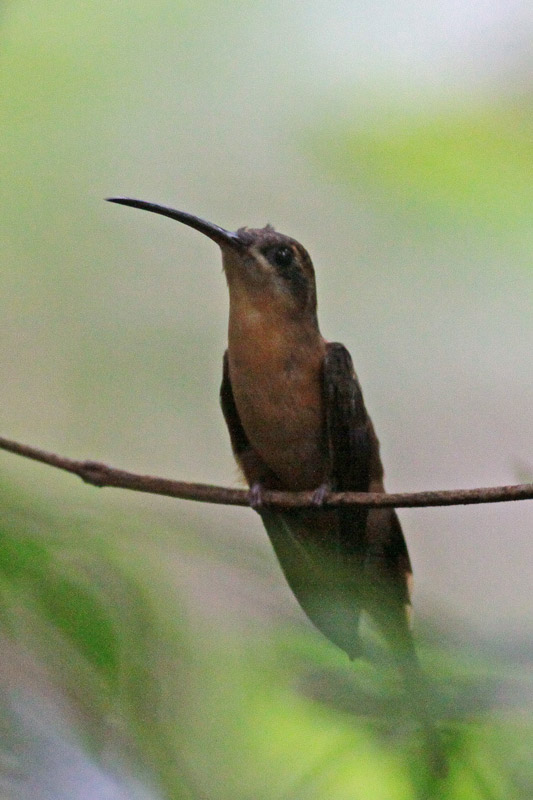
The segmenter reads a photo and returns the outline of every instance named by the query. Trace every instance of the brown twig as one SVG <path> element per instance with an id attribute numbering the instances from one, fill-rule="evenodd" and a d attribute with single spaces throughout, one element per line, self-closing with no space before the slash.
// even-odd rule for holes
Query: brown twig
<path id="1" fill-rule="evenodd" d="M 164 478 L 137 474 L 111 467 L 99 462 L 75 460 L 0 437 L 0 449 L 8 451 L 41 462 L 77 475 L 86 482 L 99 487 L 109 486 L 177 498 L 226 505 L 249 506 L 249 496 L 246 490 L 171 480 Z M 367 493 L 353 492 L 331 493 L 325 497 L 324 506 L 355 505 L 373 507 L 422 507 L 489 503 L 533 499 L 533 483 L 516 485 L 463 490 L 429 491 L 410 493 Z M 282 509 L 308 507 L 312 505 L 313 492 L 289 492 L 269 491 L 264 493 L 264 503 L 270 507 Z"/>

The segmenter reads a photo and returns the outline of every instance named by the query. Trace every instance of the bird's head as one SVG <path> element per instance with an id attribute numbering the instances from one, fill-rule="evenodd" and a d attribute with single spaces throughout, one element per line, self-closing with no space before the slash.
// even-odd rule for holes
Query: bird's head
<path id="1" fill-rule="evenodd" d="M 252 303 L 269 305 L 280 312 L 297 317 L 305 316 L 316 320 L 316 290 L 313 264 L 305 248 L 297 241 L 276 231 L 269 225 L 260 229 L 241 228 L 234 232 L 226 230 L 191 214 L 148 202 L 128 198 L 112 197 L 109 201 L 153 212 L 171 218 L 199 231 L 218 244 L 222 252 L 224 270 L 227 278 L 231 300 L 235 302 L 247 300 Z"/>

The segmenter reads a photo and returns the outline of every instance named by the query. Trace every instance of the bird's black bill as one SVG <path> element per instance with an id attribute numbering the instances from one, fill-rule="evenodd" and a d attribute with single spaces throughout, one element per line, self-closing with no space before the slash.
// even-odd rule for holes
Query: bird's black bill
<path id="1" fill-rule="evenodd" d="M 237 233 L 226 230 L 214 224 L 193 215 L 154 203 L 128 198 L 117 197 L 107 198 L 107 201 L 145 210 L 168 217 L 191 227 L 207 236 L 221 246 L 230 246 L 240 250 L 243 244 Z"/>

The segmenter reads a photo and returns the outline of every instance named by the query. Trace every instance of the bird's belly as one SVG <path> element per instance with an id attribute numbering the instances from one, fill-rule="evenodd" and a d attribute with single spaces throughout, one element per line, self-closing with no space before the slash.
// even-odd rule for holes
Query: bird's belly
<path id="1" fill-rule="evenodd" d="M 283 368 L 268 370 L 264 364 L 254 365 L 251 370 L 233 369 L 230 374 L 236 404 L 242 424 L 252 447 L 287 489 L 300 490 L 316 488 L 325 478 L 325 457 L 323 414 L 320 380 L 308 364 L 299 368 L 293 365 L 290 370 Z"/>

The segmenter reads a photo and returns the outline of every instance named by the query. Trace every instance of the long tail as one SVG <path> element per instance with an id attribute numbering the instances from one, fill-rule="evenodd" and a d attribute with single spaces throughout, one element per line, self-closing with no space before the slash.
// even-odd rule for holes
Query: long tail
<path id="1" fill-rule="evenodd" d="M 444 746 L 440 735 L 436 727 L 435 698 L 433 690 L 422 669 L 411 637 L 409 633 L 395 650 L 394 655 L 403 679 L 409 712 L 421 728 L 428 761 L 432 774 L 436 777 L 444 777 L 448 771 L 448 763 Z"/>
<path id="2" fill-rule="evenodd" d="M 444 746 L 437 728 L 435 693 L 422 668 L 416 650 L 405 607 L 392 603 L 386 605 L 382 604 L 379 608 L 374 605 L 373 616 L 389 646 L 394 661 L 400 673 L 404 686 L 408 713 L 420 728 L 422 733 L 428 766 L 435 777 L 444 777 L 448 771 L 448 763 Z"/>

